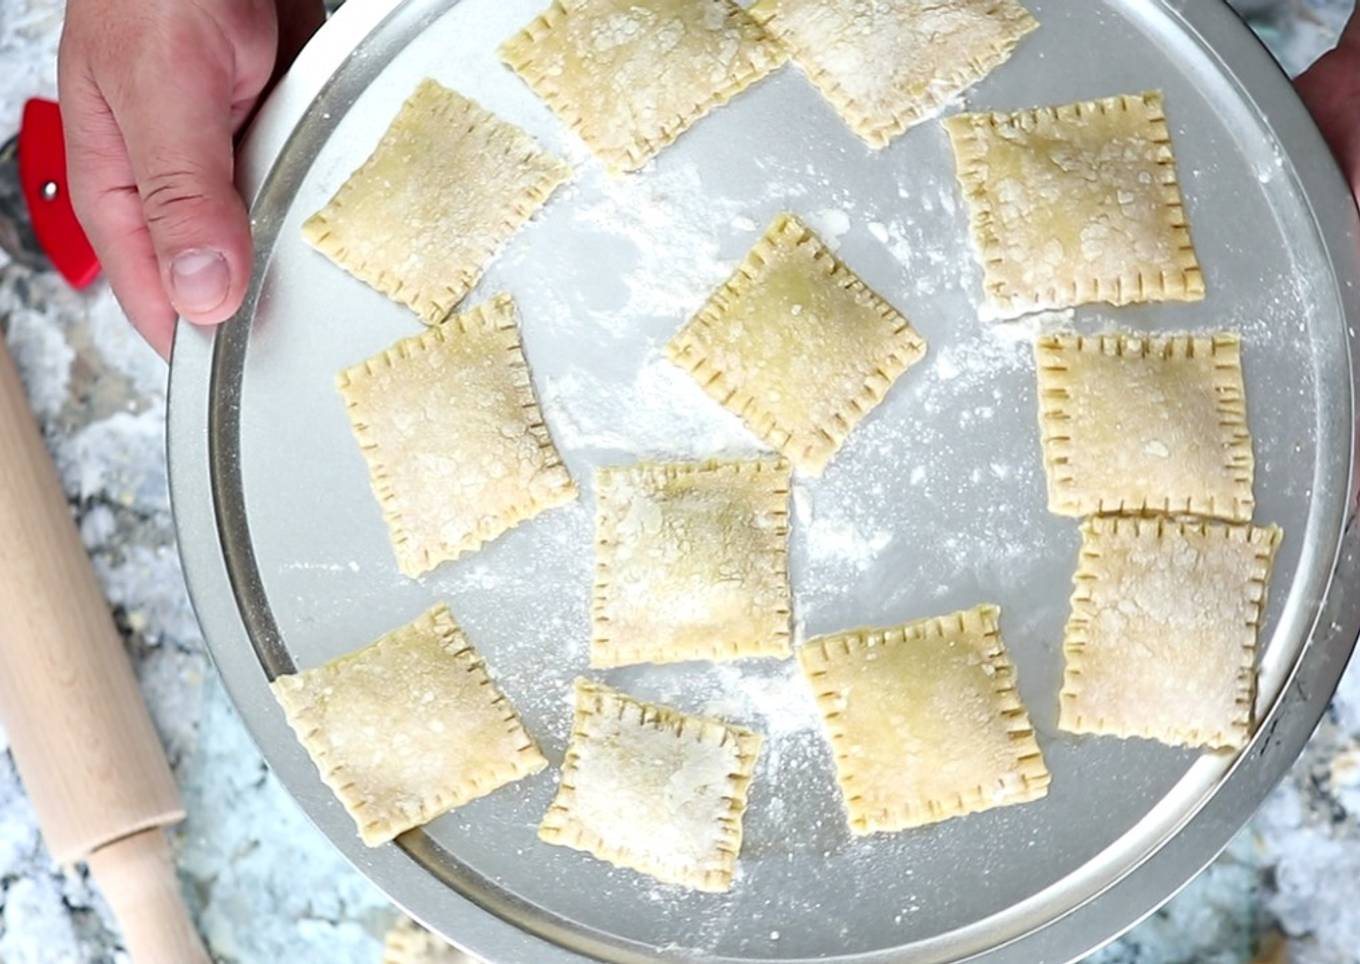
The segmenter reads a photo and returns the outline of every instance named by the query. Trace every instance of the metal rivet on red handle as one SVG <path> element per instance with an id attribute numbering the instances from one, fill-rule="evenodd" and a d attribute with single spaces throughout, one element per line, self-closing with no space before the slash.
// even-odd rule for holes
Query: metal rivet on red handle
<path id="1" fill-rule="evenodd" d="M 34 98 L 25 103 L 18 140 L 18 166 L 20 183 L 28 206 L 34 234 L 49 259 L 68 282 L 78 288 L 86 286 L 99 275 L 99 263 L 71 207 L 67 181 L 65 149 L 58 103 Z"/>

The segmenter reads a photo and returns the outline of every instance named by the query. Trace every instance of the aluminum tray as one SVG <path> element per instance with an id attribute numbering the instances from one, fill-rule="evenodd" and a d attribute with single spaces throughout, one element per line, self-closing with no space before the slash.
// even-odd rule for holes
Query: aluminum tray
<path id="1" fill-rule="evenodd" d="M 1354 382 L 1350 331 L 1359 318 L 1356 211 L 1318 133 L 1269 56 L 1219 0 L 1029 0 L 1044 27 L 967 99 L 970 107 L 1008 109 L 1159 87 L 1165 90 L 1190 216 L 1211 294 L 1201 305 L 1078 310 L 1074 316 L 989 325 L 977 321 L 978 278 L 941 128 L 926 123 L 881 153 L 868 152 L 791 67 L 701 122 L 636 178 L 610 182 L 534 96 L 495 60 L 495 44 L 529 19 L 546 0 L 351 0 L 314 40 L 263 109 L 239 158 L 240 183 L 252 205 L 258 253 L 247 307 L 215 336 L 181 327 L 172 368 L 170 451 L 174 503 L 190 591 L 219 669 L 270 765 L 315 822 L 356 865 L 419 920 L 494 962 L 669 959 L 1037 962 L 1072 959 L 1135 922 L 1208 863 L 1292 762 L 1322 712 L 1358 633 L 1352 493 Z M 852 840 L 844 827 L 829 758 L 790 662 L 641 668 L 603 674 L 638 694 L 736 718 L 771 734 L 754 787 L 740 877 L 729 896 L 685 894 L 534 838 L 555 783 L 552 770 L 491 795 L 391 844 L 369 851 L 292 736 L 265 687 L 269 677 L 352 650 L 439 600 L 448 600 L 551 757 L 560 759 L 568 724 L 568 683 L 586 668 L 592 465 L 755 448 L 740 426 L 662 362 L 658 348 L 782 209 L 809 217 L 855 269 L 914 320 L 932 344 L 928 361 L 907 374 L 820 479 L 797 484 L 793 572 L 800 633 L 895 622 L 994 600 L 1054 779 L 1048 799 L 896 835 Z M 1266 623 L 1257 738 L 1239 758 L 1195 755 L 1140 741 L 1072 738 L 1055 730 L 1061 635 L 1077 543 L 1076 523 L 1045 512 L 1029 340 L 1042 325 L 1241 331 L 1258 463 L 1258 518 L 1286 528 Z M 578 164 L 578 179 L 507 247 L 472 300 L 509 289 L 522 305 L 526 349 L 551 427 L 584 494 L 579 504 L 550 512 L 419 583 L 399 577 L 332 375 L 419 326 L 413 317 L 306 248 L 298 226 L 366 155 L 401 101 L 425 74 L 474 96 Z"/>

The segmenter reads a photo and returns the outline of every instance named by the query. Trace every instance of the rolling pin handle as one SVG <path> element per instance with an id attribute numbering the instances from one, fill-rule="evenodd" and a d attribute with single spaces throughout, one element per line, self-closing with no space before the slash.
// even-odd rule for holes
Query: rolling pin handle
<path id="1" fill-rule="evenodd" d="M 87 863 L 101 891 L 122 927 L 124 943 L 134 964 L 211 964 L 183 904 L 171 851 L 162 828 L 154 827 L 120 839 L 97 849 L 87 856 Z"/>
<path id="2" fill-rule="evenodd" d="M 175 782 L 98 582 L 73 521 L 59 477 L 32 416 L 17 371 L 0 336 L 0 574 L 0 719 L 7 730 L 13 757 L 52 855 L 59 864 L 86 858 L 93 875 L 124 928 L 134 964 L 204 964 L 208 961 L 183 906 L 168 843 L 160 826 L 180 820 L 184 814 Z"/>

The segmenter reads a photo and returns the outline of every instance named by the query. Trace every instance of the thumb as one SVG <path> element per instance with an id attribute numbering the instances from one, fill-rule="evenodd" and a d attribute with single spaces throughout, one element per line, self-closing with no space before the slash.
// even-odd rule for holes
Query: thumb
<path id="1" fill-rule="evenodd" d="M 229 69 L 213 65 L 208 58 L 201 57 L 170 76 L 158 71 L 147 86 L 133 82 L 123 103 L 110 103 L 126 141 L 128 155 L 166 295 L 181 316 L 198 324 L 215 324 L 228 318 L 239 308 L 250 275 L 251 243 L 247 212 L 233 182 L 232 76 Z"/>

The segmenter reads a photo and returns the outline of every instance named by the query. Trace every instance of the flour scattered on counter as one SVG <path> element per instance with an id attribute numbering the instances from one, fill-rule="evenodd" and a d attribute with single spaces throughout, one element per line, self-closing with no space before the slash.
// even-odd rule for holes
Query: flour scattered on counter
<path id="1" fill-rule="evenodd" d="M 76 962 L 87 958 L 77 938 L 71 917 L 56 879 L 45 874 L 16 880 L 5 892 L 2 918 L 3 935 L 0 939 L 0 958 L 8 964 L 49 964 L 60 961 Z"/>
<path id="2" fill-rule="evenodd" d="M 18 781 L 17 772 L 12 761 L 4 753 L 8 748 L 7 739 L 0 742 L 0 802 L 0 878 L 22 876 L 26 864 L 38 859 L 42 848 L 36 825 L 36 816 Z"/>
<path id="3" fill-rule="evenodd" d="M 976 270 L 970 257 L 959 258 L 960 240 L 953 230 L 939 230 L 935 222 L 929 219 L 895 218 L 886 222 L 872 221 L 866 226 L 869 232 L 904 269 L 914 292 L 919 296 L 935 295 L 944 287 L 960 284 Z M 928 213 L 935 205 L 929 204 L 924 209 Z"/>
<path id="4" fill-rule="evenodd" d="M 7 0 L 0 21 L 0 64 L 4 65 L 5 84 L 0 84 L 0 139 L 6 139 L 18 129 L 23 104 L 28 97 L 56 98 L 56 55 L 65 5 L 59 0 Z"/>
<path id="5" fill-rule="evenodd" d="M 959 409 L 961 414 L 969 410 L 958 408 L 960 397 L 972 398 L 1010 373 L 1033 366 L 1032 338 L 1012 339 L 981 327 L 976 334 L 940 347 L 928 354 L 922 366 L 930 372 L 929 379 L 918 389 L 921 394 L 920 405 L 925 412 L 932 414 L 948 409 Z"/>
<path id="6" fill-rule="evenodd" d="M 821 238 L 828 248 L 834 251 L 839 248 L 845 235 L 850 231 L 851 219 L 847 211 L 837 208 L 822 208 L 807 217 L 808 224 Z"/>
<path id="7" fill-rule="evenodd" d="M 165 445 L 165 412 L 163 404 L 156 404 L 139 413 L 117 412 L 107 418 L 88 424 L 69 438 L 56 443 L 55 460 L 66 487 L 85 499 L 100 493 L 125 507 L 148 511 L 164 504 L 167 491 L 167 480 L 161 455 Z"/>
<path id="8" fill-rule="evenodd" d="M 873 561 L 893 540 L 893 533 L 888 530 L 880 529 L 864 533 L 848 520 L 818 517 L 812 521 L 807 533 L 809 552 L 821 560 L 835 560 L 849 565 L 860 571 L 866 570 Z"/>
<path id="9" fill-rule="evenodd" d="M 544 404 L 556 439 L 565 451 L 620 452 L 650 458 L 701 458 L 719 455 L 753 455 L 764 448 L 737 417 L 716 404 L 692 378 L 658 354 L 643 364 L 631 386 L 623 390 L 581 367 L 547 381 Z"/>
<path id="10" fill-rule="evenodd" d="M 184 580 L 179 557 L 173 546 L 132 545 L 115 552 L 99 552 L 94 557 L 95 568 L 106 596 L 112 604 L 124 610 L 130 629 L 153 645 L 167 639 L 172 641 L 199 640 L 199 627 L 192 611 L 184 605 Z"/>
<path id="11" fill-rule="evenodd" d="M 40 417 L 54 417 L 66 401 L 69 392 L 70 370 L 75 354 L 58 329 L 32 311 L 20 310 L 9 314 L 8 347 L 28 394 L 31 406 Z"/>
<path id="12" fill-rule="evenodd" d="M 284 564 L 281 568 L 285 571 L 320 572 L 358 572 L 360 567 L 356 561 L 351 561 L 346 564 L 334 562 L 321 562 L 293 561 Z"/>
<path id="13" fill-rule="evenodd" d="M 810 525 L 812 522 L 815 505 L 812 493 L 808 486 L 795 481 L 791 491 L 791 503 L 796 524 L 801 527 Z"/>
<path id="14" fill-rule="evenodd" d="M 909 238 L 906 226 L 902 220 L 893 220 L 887 225 L 875 222 L 880 230 L 873 232 L 875 237 L 888 247 L 892 256 L 905 266 L 913 267 L 914 248 L 912 242 Z M 924 239 L 918 239 L 918 244 Z"/>
<path id="15" fill-rule="evenodd" d="M 594 234 L 615 252 L 614 259 L 625 268 L 621 280 L 627 299 L 598 320 L 617 335 L 629 334 L 638 317 L 669 317 L 682 322 L 701 306 L 713 289 L 730 275 L 737 257 L 723 257 L 721 239 L 725 229 L 746 233 L 763 229 L 747 212 L 765 199 L 792 197 L 798 191 L 776 182 L 768 183 L 764 197 L 737 199 L 714 197 L 704 190 L 698 169 L 690 165 L 655 171 L 645 177 L 611 177 L 599 171 L 588 173 L 580 188 L 591 198 L 574 209 L 573 217 L 584 237 Z"/>
<path id="16" fill-rule="evenodd" d="M 88 551 L 92 552 L 105 544 L 114 537 L 117 530 L 117 520 L 112 510 L 106 505 L 93 505 L 80 522 L 80 532 L 83 543 Z"/>
<path id="17" fill-rule="evenodd" d="M 469 566 L 463 574 L 462 579 L 464 585 L 482 592 L 491 592 L 499 589 L 502 582 L 502 574 L 483 563 L 477 563 Z"/>
<path id="18" fill-rule="evenodd" d="M 985 323 L 989 334 L 998 342 L 1031 346 L 1038 336 L 1062 329 L 1070 329 L 1074 327 L 1076 315 L 1075 309 L 1068 308 L 1033 313 L 1013 319 Z M 1116 320 L 1102 313 L 1096 308 L 1094 318 L 1081 327 L 1085 334 L 1116 330 L 1121 327 Z"/>
<path id="19" fill-rule="evenodd" d="M 662 315 L 686 316 L 698 308 L 709 290 L 718 284 L 731 269 L 719 258 L 719 243 L 706 218 L 691 209 L 703 196 L 697 170 L 688 166 L 654 178 L 611 178 L 601 174 L 591 186 L 600 189 L 598 199 L 580 206 L 575 212 L 575 220 L 584 228 L 593 228 L 610 239 L 628 243 L 624 263 L 633 262 L 623 279 L 630 298 L 613 314 L 626 325 L 632 317 Z M 729 208 L 718 216 L 728 222 L 738 215 L 737 202 L 714 201 L 715 206 Z M 675 246 L 657 244 L 654 240 L 663 237 Z M 683 259 L 673 258 L 675 249 L 686 253 Z"/>

